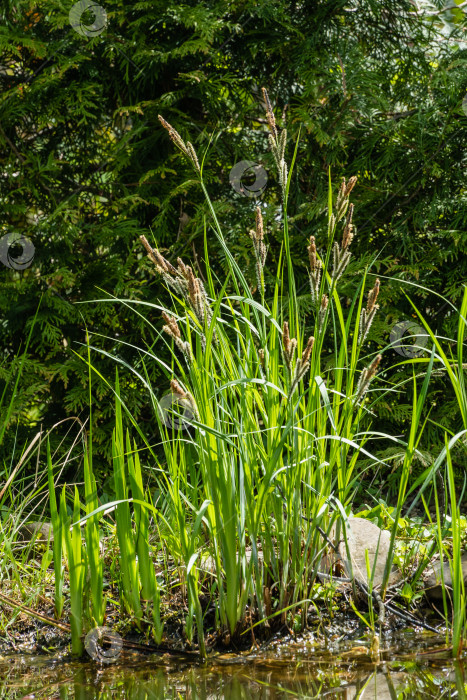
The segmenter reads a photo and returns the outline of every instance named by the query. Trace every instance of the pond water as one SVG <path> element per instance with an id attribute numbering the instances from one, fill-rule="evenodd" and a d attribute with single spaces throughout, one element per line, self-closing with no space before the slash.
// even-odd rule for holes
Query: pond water
<path id="1" fill-rule="evenodd" d="M 4 655 L 0 660 L 0 698 L 82 699 L 133 698 L 137 700 L 150 700 L 187 698 L 213 700 L 217 698 L 244 699 L 326 698 L 392 700 L 427 698 L 466 698 L 467 680 L 463 660 L 453 661 L 443 639 L 406 630 L 381 642 L 380 660 L 375 663 L 365 651 L 364 643 L 347 642 L 325 648 L 312 640 L 291 641 L 263 650 L 241 654 L 218 654 L 203 665 L 168 655 L 138 655 L 123 651 L 115 663 L 100 664 L 94 661 L 74 662 L 63 656 Z"/>

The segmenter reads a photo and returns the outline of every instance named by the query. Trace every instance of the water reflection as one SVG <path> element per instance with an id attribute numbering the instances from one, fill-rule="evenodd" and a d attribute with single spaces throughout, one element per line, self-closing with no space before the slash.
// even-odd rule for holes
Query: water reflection
<path id="1" fill-rule="evenodd" d="M 0 658 L 0 698 L 100 700 L 126 698 L 137 700 L 154 700 L 188 698 L 192 700 L 213 700 L 221 697 L 231 700 L 303 698 L 339 698 L 343 700 L 414 700 L 420 698 L 465 698 L 465 669 L 462 661 L 453 661 L 444 649 L 444 640 L 423 640 L 415 645 L 409 638 L 401 638 L 397 643 L 387 644 L 378 663 L 374 663 L 361 646 L 323 650 L 308 644 L 282 646 L 270 651 L 246 655 L 227 654 L 217 657 L 204 666 L 189 664 L 186 660 L 167 656 L 144 657 L 123 653 L 118 664 L 101 666 L 92 661 L 84 663 L 71 662 L 63 658 L 12 656 Z M 429 646 L 439 651 L 426 655 Z"/>

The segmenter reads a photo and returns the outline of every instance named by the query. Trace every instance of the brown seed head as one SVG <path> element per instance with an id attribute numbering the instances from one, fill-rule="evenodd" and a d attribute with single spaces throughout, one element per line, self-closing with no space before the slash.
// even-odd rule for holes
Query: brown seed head
<path id="1" fill-rule="evenodd" d="M 172 379 L 170 383 L 170 385 L 172 393 L 182 398 L 186 398 L 188 395 L 186 391 L 185 392 L 176 379 Z"/>
<path id="2" fill-rule="evenodd" d="M 258 349 L 258 355 L 262 366 L 264 369 L 265 357 L 265 352 L 263 348 L 259 348 L 261 349 Z"/>
<path id="3" fill-rule="evenodd" d="M 302 365 L 305 365 L 309 360 L 311 354 L 315 339 L 313 336 L 310 336 L 308 340 L 307 344 L 302 354 Z"/>
<path id="4" fill-rule="evenodd" d="M 290 350 L 290 339 L 288 322 L 284 320 L 283 327 L 283 344 L 286 354 L 289 354 Z"/>
<path id="5" fill-rule="evenodd" d="M 169 315 L 163 311 L 162 314 L 163 319 L 165 320 L 167 325 L 164 326 L 163 329 L 166 333 L 172 337 L 177 338 L 181 338 L 181 333 L 175 318 Z"/>
<path id="6" fill-rule="evenodd" d="M 345 250 L 348 248 L 352 241 L 354 236 L 354 228 L 352 224 L 350 224 L 345 226 L 343 233 L 342 245 L 342 249 Z"/>
<path id="7" fill-rule="evenodd" d="M 172 275 L 176 274 L 176 269 L 160 254 L 158 250 L 152 248 L 144 235 L 141 235 L 140 238 L 147 252 L 149 258 L 156 266 L 159 272 L 165 272 Z"/>
<path id="8" fill-rule="evenodd" d="M 293 359 L 293 358 L 297 344 L 297 340 L 294 338 L 290 338 L 288 322 L 284 321 L 283 328 L 283 352 L 285 361 L 288 368 L 290 371 Z"/>
<path id="9" fill-rule="evenodd" d="M 310 244 L 307 249 L 308 251 L 309 256 L 310 268 L 312 272 L 315 272 L 317 268 L 317 259 L 316 252 L 315 237 L 311 235 L 310 240 Z"/>
<path id="10" fill-rule="evenodd" d="M 346 187 L 346 182 L 345 177 L 343 177 L 341 183 L 338 194 L 341 198 L 345 197 Z"/>
<path id="11" fill-rule="evenodd" d="M 380 281 L 377 277 L 374 287 L 370 291 L 368 297 L 367 306 L 366 308 L 368 314 L 375 308 L 377 298 L 379 293 L 380 285 Z"/>
<path id="12" fill-rule="evenodd" d="M 178 257 L 177 260 L 178 265 L 181 276 L 182 275 L 188 280 L 187 266 L 185 265 L 180 257 Z"/>
<path id="13" fill-rule="evenodd" d="M 358 401 L 364 396 L 368 389 L 371 381 L 375 375 L 382 358 L 382 355 L 378 354 L 368 368 L 364 369 L 361 374 L 357 386 L 357 390 L 356 401 Z"/>
<path id="14" fill-rule="evenodd" d="M 185 268 L 186 272 L 186 276 L 188 283 L 188 290 L 191 301 L 194 301 L 195 296 L 200 293 L 198 280 L 195 277 L 191 267 L 187 265 Z"/>
<path id="15" fill-rule="evenodd" d="M 158 115 L 159 120 L 164 128 L 167 130 L 172 141 L 187 155 L 191 158 L 191 155 L 188 150 L 186 146 L 179 133 L 160 115 Z"/>
<path id="16" fill-rule="evenodd" d="M 353 238 L 353 234 L 354 228 L 352 221 L 354 209 L 354 205 L 350 203 L 347 213 L 346 222 L 343 233 L 342 246 L 343 250 L 347 249 L 351 242 Z"/>
<path id="17" fill-rule="evenodd" d="M 346 186 L 345 191 L 345 197 L 348 197 L 353 189 L 357 181 L 357 177 L 356 176 L 352 176 L 349 180 Z M 345 184 L 345 180 L 344 178 L 344 182 Z"/>
<path id="18" fill-rule="evenodd" d="M 256 235 L 258 239 L 263 239 L 264 235 L 263 224 L 263 220 L 261 210 L 259 206 L 256 209 Z"/>
<path id="19" fill-rule="evenodd" d="M 263 96 L 266 106 L 266 114 L 270 130 L 277 143 L 277 129 L 274 115 L 271 103 L 266 89 L 263 86 L 262 90 Z"/>
<path id="20" fill-rule="evenodd" d="M 367 381 L 369 382 L 375 375 L 382 359 L 382 355 L 378 354 L 368 368 Z"/>
<path id="21" fill-rule="evenodd" d="M 187 151 L 190 158 L 195 168 L 199 173 L 200 171 L 200 167 L 196 152 L 191 142 L 187 142 Z"/>

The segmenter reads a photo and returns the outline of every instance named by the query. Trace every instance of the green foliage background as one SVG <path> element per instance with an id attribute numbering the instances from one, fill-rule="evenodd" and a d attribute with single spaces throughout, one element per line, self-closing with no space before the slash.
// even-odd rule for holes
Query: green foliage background
<path id="1" fill-rule="evenodd" d="M 138 315 L 120 303 L 77 303 L 105 297 L 138 300 L 164 299 L 164 290 L 143 253 L 138 236 L 144 232 L 170 260 L 197 261 L 202 275 L 204 268 L 203 234 L 207 210 L 189 168 L 156 119 L 160 112 L 206 158 L 209 186 L 228 243 L 255 287 L 250 231 L 255 200 L 236 194 L 229 184 L 230 169 L 241 159 L 261 163 L 270 175 L 264 195 L 270 261 L 280 253 L 278 186 L 268 146 L 261 87 L 268 87 L 279 125 L 289 131 L 288 159 L 300 132 L 299 152 L 289 207 L 293 219 L 292 252 L 304 315 L 309 307 L 305 247 L 313 234 L 322 253 L 326 245 L 325 213 L 329 167 L 336 188 L 342 176 L 359 175 L 353 195 L 357 233 L 343 291 L 351 296 L 364 266 L 377 259 L 371 270 L 381 277 L 380 310 L 368 340 L 368 352 L 387 346 L 393 324 L 413 316 L 404 292 L 408 292 L 439 333 L 452 338 L 455 319 L 439 294 L 456 303 L 467 278 L 467 221 L 465 185 L 467 118 L 461 106 L 467 87 L 466 13 L 461 8 L 442 12 L 444 1 L 414 4 L 408 0 L 283 0 L 179 2 L 104 0 L 108 25 L 96 37 L 83 37 L 71 28 L 68 15 L 73 3 L 56 0 L 5 0 L 1 8 L 0 57 L 0 235 L 14 231 L 28 236 L 36 248 L 33 264 L 22 272 L 0 265 L 0 392 L 15 375 L 28 330 L 39 304 L 38 317 L 2 455 L 6 470 L 10 469 L 15 439 L 21 448 L 40 424 L 46 429 L 68 416 L 89 416 L 88 370 L 85 364 L 85 326 L 93 344 L 135 366 L 141 361 L 133 346 L 164 345 Z M 442 375 L 431 385 L 430 420 L 423 447 L 428 455 L 443 443 L 441 426 L 459 430 L 453 397 Z M 92 402 L 97 469 L 106 474 L 113 420 L 113 394 L 103 381 L 94 380 Z M 387 433 L 405 436 L 410 419 L 411 389 L 380 404 L 375 419 Z M 128 370 L 121 378 L 122 397 L 150 436 L 156 429 L 148 399 Z M 226 264 L 208 228 L 211 264 L 222 283 Z M 93 361 L 103 377 L 112 383 L 116 363 L 110 358 L 93 352 Z M 150 379 L 165 394 L 169 381 L 149 365 Z M 390 350 L 383 355 L 386 368 L 402 359 Z M 150 313 L 148 318 L 160 332 L 162 321 Z M 89 13 L 82 21 L 90 26 L 94 17 Z M 62 439 L 56 430 L 51 444 Z"/>

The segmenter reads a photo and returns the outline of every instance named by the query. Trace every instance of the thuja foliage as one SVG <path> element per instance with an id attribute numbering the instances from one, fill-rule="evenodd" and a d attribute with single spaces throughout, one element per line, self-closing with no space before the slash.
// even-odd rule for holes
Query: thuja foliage
<path id="1" fill-rule="evenodd" d="M 435 293 L 457 302 L 465 278 L 466 222 L 463 172 L 466 119 L 461 106 L 467 83 L 465 72 L 464 13 L 440 2 L 415 4 L 406 0 L 346 0 L 231 2 L 104 2 L 107 25 L 93 37 L 73 30 L 68 16 L 73 2 L 10 0 L 2 5 L 0 131 L 1 233 L 25 234 L 36 246 L 33 264 L 22 271 L 0 265 L 0 389 L 16 375 L 19 357 L 36 311 L 37 319 L 10 420 L 5 453 L 9 461 L 16 433 L 23 445 L 34 423 L 48 428 L 66 416 L 87 417 L 89 402 L 84 344 L 86 327 L 94 343 L 124 361 L 135 363 L 128 344 L 153 343 L 143 319 L 113 304 L 77 304 L 104 296 L 146 301 L 168 296 L 153 284 L 149 264 L 136 241 L 142 232 L 174 263 L 178 256 L 191 256 L 200 276 L 205 273 L 204 234 L 208 206 L 187 161 L 174 153 L 156 115 L 161 112 L 186 141 L 188 133 L 198 154 L 208 148 L 206 178 L 226 243 L 252 289 L 264 282 L 267 296 L 271 280 L 257 280 L 257 257 L 251 254 L 251 200 L 234 192 L 228 179 L 233 164 L 244 159 L 262 163 L 269 177 L 262 197 L 270 262 L 278 262 L 281 250 L 281 179 L 264 128 L 263 100 L 259 85 L 268 85 L 280 128 L 287 127 L 293 142 L 302 126 L 288 206 L 290 217 L 290 262 L 295 270 L 298 307 L 310 310 L 309 280 L 303 241 L 313 234 L 318 253 L 326 251 L 328 231 L 322 217 L 327 205 L 329 167 L 337 187 L 342 176 L 359 175 L 355 224 L 359 233 L 341 290 L 350 301 L 363 271 L 374 260 L 373 270 L 383 282 L 380 295 L 386 313 L 377 315 L 365 340 L 367 351 L 384 348 L 393 325 L 415 314 L 405 295 L 409 290 L 436 330 L 451 338 L 456 318 Z M 459 416 L 447 377 L 441 373 L 430 386 L 430 420 L 422 448 L 428 455 L 444 442 L 440 425 L 458 428 Z M 94 382 L 92 394 L 96 468 L 105 471 L 111 452 L 113 401 L 105 382 Z M 405 433 L 411 420 L 412 389 L 408 387 L 379 403 L 377 416 L 382 431 Z M 121 375 L 121 396 L 142 425 L 157 433 L 147 402 L 126 370 Z M 210 233 L 210 268 L 221 281 L 229 272 L 228 256 Z M 113 376 L 112 358 L 101 354 L 95 360 L 104 379 Z M 149 377 L 165 391 L 158 366 L 148 365 Z"/>

